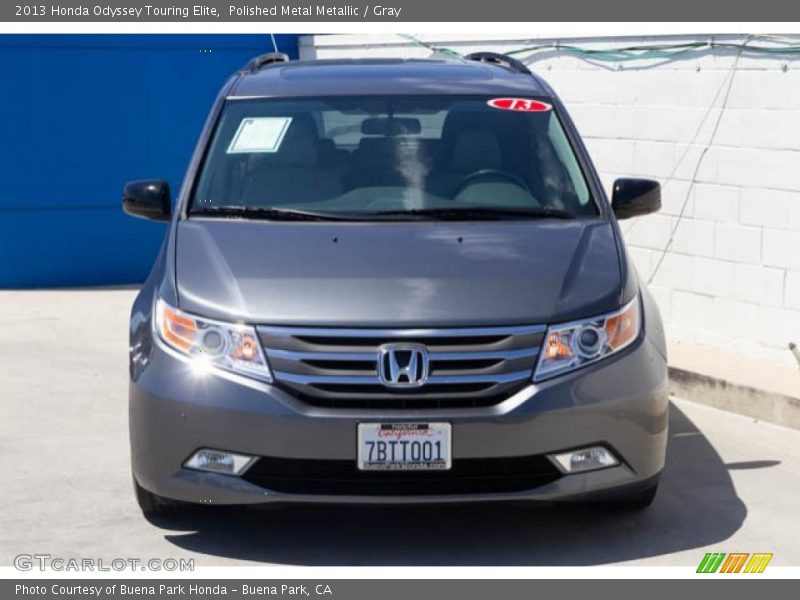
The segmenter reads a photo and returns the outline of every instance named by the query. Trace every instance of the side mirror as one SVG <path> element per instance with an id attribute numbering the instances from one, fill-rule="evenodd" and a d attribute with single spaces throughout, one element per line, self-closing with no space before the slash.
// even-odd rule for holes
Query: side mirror
<path id="1" fill-rule="evenodd" d="M 168 182 L 161 180 L 132 181 L 125 185 L 122 198 L 122 205 L 124 212 L 130 215 L 157 221 L 169 221 L 171 213 L 171 197 Z"/>
<path id="2" fill-rule="evenodd" d="M 647 179 L 621 178 L 614 182 L 612 198 L 612 208 L 618 220 L 625 219 L 657 212 L 661 207 L 661 185 L 656 181 Z"/>

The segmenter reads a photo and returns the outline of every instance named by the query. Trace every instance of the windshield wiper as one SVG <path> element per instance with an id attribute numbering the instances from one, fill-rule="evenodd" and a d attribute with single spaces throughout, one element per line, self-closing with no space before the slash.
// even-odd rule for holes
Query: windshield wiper
<path id="1" fill-rule="evenodd" d="M 207 206 L 200 208 L 196 208 L 190 211 L 190 216 L 207 216 L 252 219 L 277 220 L 292 221 L 296 220 L 313 221 L 344 221 L 361 220 L 362 216 L 345 213 L 338 213 L 318 212 L 295 209 L 268 207 L 246 206 Z"/>
<path id="2" fill-rule="evenodd" d="M 489 219 L 496 220 L 509 217 L 537 219 L 553 218 L 558 219 L 575 219 L 574 215 L 564 210 L 548 207 L 441 207 L 437 208 L 415 209 L 384 211 L 368 214 L 380 216 L 396 216 L 405 215 L 413 217 L 418 217 L 447 220 Z"/>
<path id="3" fill-rule="evenodd" d="M 563 210 L 549 207 L 445 207 L 421 209 L 392 210 L 363 213 L 341 213 L 319 212 L 297 209 L 249 206 L 207 206 L 191 210 L 190 216 L 203 216 L 290 221 L 358 221 L 381 220 L 399 220 L 405 217 L 440 220 L 497 220 L 505 218 L 517 218 L 540 219 L 550 218 L 563 219 L 575 219 L 574 215 Z"/>

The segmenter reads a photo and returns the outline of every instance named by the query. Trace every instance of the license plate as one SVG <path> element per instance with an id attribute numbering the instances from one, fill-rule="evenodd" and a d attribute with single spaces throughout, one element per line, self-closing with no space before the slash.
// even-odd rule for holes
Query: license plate
<path id="1" fill-rule="evenodd" d="M 448 470 L 452 467 L 451 450 L 451 423 L 360 423 L 358 427 L 358 454 L 357 462 L 359 470 L 386 470 L 390 471 L 409 470 Z"/>

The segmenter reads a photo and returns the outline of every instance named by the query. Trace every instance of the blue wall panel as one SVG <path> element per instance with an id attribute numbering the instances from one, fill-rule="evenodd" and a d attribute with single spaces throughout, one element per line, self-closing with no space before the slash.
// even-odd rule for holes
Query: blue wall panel
<path id="1" fill-rule="evenodd" d="M 166 178 L 176 193 L 206 115 L 223 81 L 250 58 L 273 48 L 268 34 L 257 35 L 0 35 L 0 270 L 0 288 L 95 285 L 133 283 L 144 279 L 159 248 L 166 226 L 125 216 L 120 209 L 121 186 L 130 179 Z M 278 35 L 279 49 L 297 57 L 297 36 Z"/>

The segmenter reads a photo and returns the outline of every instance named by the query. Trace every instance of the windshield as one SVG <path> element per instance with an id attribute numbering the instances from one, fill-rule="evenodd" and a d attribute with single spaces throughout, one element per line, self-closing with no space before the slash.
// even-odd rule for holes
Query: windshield
<path id="1" fill-rule="evenodd" d="M 472 219 L 534 216 L 582 217 L 598 214 L 582 171 L 555 111 L 545 102 L 508 101 L 490 97 L 434 96 L 426 97 L 339 97 L 335 98 L 227 100 L 209 147 L 190 206 L 190 214 L 274 218 L 278 215 L 353 217 L 375 215 L 445 215 Z"/>

